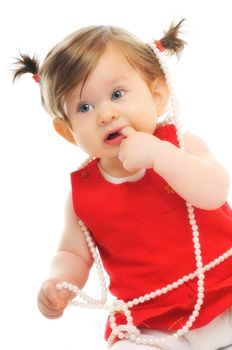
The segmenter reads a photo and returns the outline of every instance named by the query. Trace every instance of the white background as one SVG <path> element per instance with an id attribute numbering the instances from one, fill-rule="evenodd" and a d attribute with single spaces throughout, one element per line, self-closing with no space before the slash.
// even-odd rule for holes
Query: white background
<path id="1" fill-rule="evenodd" d="M 186 128 L 203 137 L 217 157 L 232 173 L 231 150 L 232 143 L 231 138 L 231 89 L 232 67 L 231 34 L 232 30 L 230 0 L 204 1 L 152 0 L 135 1 L 117 0 L 80 1 L 76 0 L 36 2 L 24 0 L 18 1 L 1 1 L 0 10 L 0 31 L 1 45 L 0 66 L 1 122 L 0 133 L 1 151 L 0 164 L 0 203 L 1 207 L 0 234 L 0 267 L 1 271 L 0 302 L 0 318 L 1 326 L 0 349 L 9 350 L 17 349 L 32 350 L 48 349 L 65 350 L 69 348 L 78 349 L 107 349 L 103 339 L 104 325 L 106 314 L 102 312 L 84 311 L 71 308 L 67 310 L 63 318 L 55 321 L 47 320 L 41 316 L 36 307 L 36 295 L 41 282 L 47 277 L 50 261 L 57 246 L 62 228 L 64 201 L 69 188 L 69 173 L 76 169 L 85 156 L 79 149 L 63 140 L 53 131 L 51 121 L 40 105 L 39 90 L 30 75 L 25 76 L 13 86 L 11 82 L 11 64 L 19 52 L 37 53 L 42 60 L 50 48 L 69 33 L 85 25 L 100 24 L 112 24 L 125 27 L 147 42 L 162 35 L 162 30 L 167 28 L 172 19 L 187 18 L 186 28 L 188 45 L 179 63 L 175 67 L 175 83 L 182 108 L 182 122 Z M 97 285 L 94 276 L 89 288 L 93 295 L 98 296 Z"/>

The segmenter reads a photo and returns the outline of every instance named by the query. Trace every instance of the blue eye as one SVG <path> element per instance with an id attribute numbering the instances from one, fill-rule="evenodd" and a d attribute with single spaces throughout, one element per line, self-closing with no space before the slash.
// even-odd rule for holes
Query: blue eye
<path id="1" fill-rule="evenodd" d="M 84 104 L 80 104 L 78 110 L 79 111 L 82 113 L 86 113 L 92 110 L 93 108 L 93 106 L 87 103 L 82 103 Z"/>
<path id="2" fill-rule="evenodd" d="M 116 100 L 120 98 L 124 95 L 124 91 L 122 90 L 117 90 L 113 92 L 112 96 L 112 100 Z"/>

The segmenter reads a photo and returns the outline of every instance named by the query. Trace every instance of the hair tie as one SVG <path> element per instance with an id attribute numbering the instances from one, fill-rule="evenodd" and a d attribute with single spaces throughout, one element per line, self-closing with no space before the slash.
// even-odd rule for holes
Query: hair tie
<path id="1" fill-rule="evenodd" d="M 32 76 L 32 77 L 36 83 L 39 83 L 40 82 L 40 78 L 38 73 L 34 73 Z"/>
<path id="2" fill-rule="evenodd" d="M 160 52 L 164 52 L 166 49 L 163 45 L 161 41 L 159 40 L 155 40 L 155 45 Z"/>

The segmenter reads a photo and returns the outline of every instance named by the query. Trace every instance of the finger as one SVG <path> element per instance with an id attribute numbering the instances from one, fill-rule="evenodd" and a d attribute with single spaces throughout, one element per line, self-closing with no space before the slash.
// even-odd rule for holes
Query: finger
<path id="1" fill-rule="evenodd" d="M 123 164 L 124 169 L 128 171 L 129 172 L 133 172 L 131 173 L 136 172 L 139 170 L 139 169 L 135 167 L 134 167 L 129 163 L 125 161 L 122 162 Z"/>
<path id="2" fill-rule="evenodd" d="M 68 302 L 73 296 L 71 292 L 66 290 L 59 291 L 57 297 L 58 301 L 55 303 L 51 301 L 51 297 L 49 294 L 50 300 L 44 292 L 44 289 L 42 289 L 38 297 L 38 306 L 43 315 L 44 315 L 49 318 L 57 318 L 61 316 L 62 316 L 64 310 L 68 303 Z"/>
<path id="3" fill-rule="evenodd" d="M 65 307 L 68 303 L 75 295 L 74 293 L 66 289 L 63 289 L 58 292 L 58 297 L 60 302 L 60 306 L 61 306 Z"/>
<path id="4" fill-rule="evenodd" d="M 62 316 L 63 312 L 64 309 L 60 309 L 54 308 L 53 304 L 51 304 L 47 298 L 43 299 L 41 298 L 38 303 L 38 307 L 41 312 L 45 317 L 50 318 L 58 318 Z"/>
<path id="5" fill-rule="evenodd" d="M 127 137 L 131 134 L 136 132 L 136 130 L 134 128 L 127 126 L 125 127 L 121 130 L 121 134 L 126 137 Z"/>
<path id="6" fill-rule="evenodd" d="M 46 297 L 54 306 L 58 306 L 59 302 L 58 292 L 55 285 L 53 283 L 49 282 L 45 282 L 43 288 L 44 293 Z"/>

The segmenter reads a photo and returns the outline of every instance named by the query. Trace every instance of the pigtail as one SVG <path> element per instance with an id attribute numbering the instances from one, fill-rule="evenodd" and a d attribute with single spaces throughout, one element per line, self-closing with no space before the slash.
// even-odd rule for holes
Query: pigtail
<path id="1" fill-rule="evenodd" d="M 159 41 L 160 45 L 168 54 L 172 55 L 174 54 L 178 56 L 180 55 L 186 44 L 184 40 L 180 38 L 180 34 L 183 34 L 182 30 L 181 32 L 183 21 L 184 23 L 185 19 L 183 19 L 177 24 L 175 24 L 173 20 L 168 31 L 164 32 L 164 36 Z"/>
<path id="2" fill-rule="evenodd" d="M 20 58 L 17 58 L 14 64 L 17 67 L 12 71 L 14 71 L 13 76 L 13 82 L 17 79 L 21 77 L 21 75 L 28 73 L 30 73 L 33 75 L 33 79 L 37 82 L 39 82 L 39 74 L 38 76 L 39 68 L 39 61 L 36 57 L 35 55 L 31 58 L 29 55 L 20 53 Z"/>

